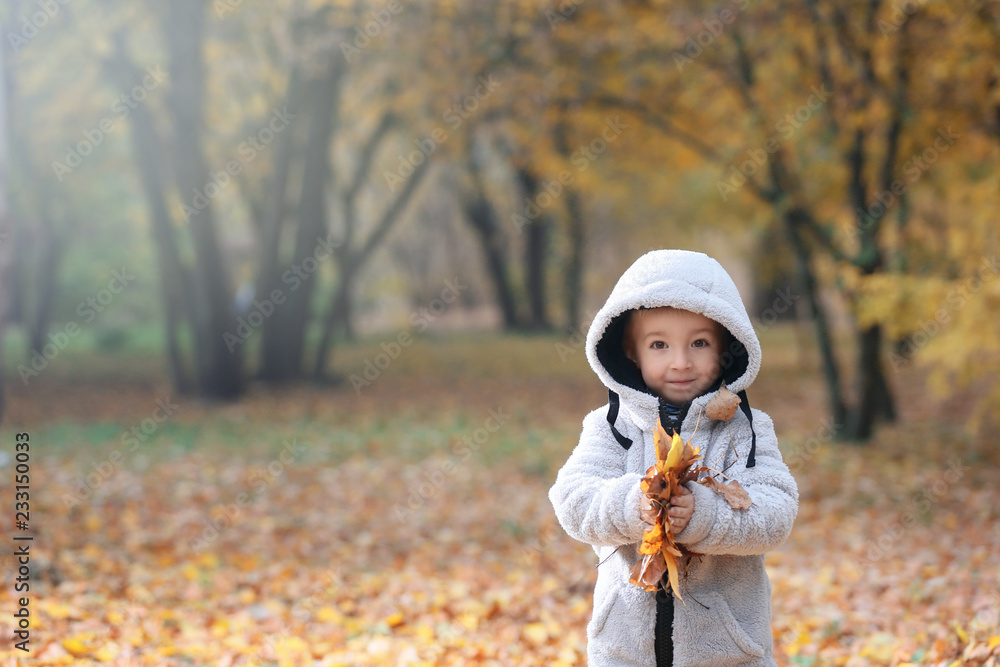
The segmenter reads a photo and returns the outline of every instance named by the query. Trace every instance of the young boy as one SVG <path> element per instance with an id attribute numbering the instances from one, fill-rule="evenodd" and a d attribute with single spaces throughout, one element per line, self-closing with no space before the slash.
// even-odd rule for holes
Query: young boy
<path id="1" fill-rule="evenodd" d="M 717 261 L 701 253 L 679 250 L 658 250 L 643 255 L 624 273 L 590 327 L 585 348 L 591 366 L 609 390 L 609 403 L 585 417 L 580 441 L 560 471 L 548 494 L 560 523 L 570 536 L 594 546 L 599 564 L 592 618 L 587 626 L 589 666 L 771 666 L 770 587 L 762 554 L 780 545 L 789 535 L 798 508 L 798 488 L 781 457 L 771 420 L 763 411 L 750 409 L 746 391 L 760 368 L 762 351 L 733 280 Z M 684 602 L 675 602 L 665 581 L 654 594 L 628 582 L 644 531 L 648 528 L 639 515 L 648 502 L 638 483 L 655 460 L 653 436 L 658 416 L 668 434 L 674 431 L 700 449 L 705 464 L 740 482 L 753 502 L 748 509 L 733 509 L 719 493 L 692 481 L 672 500 L 668 514 L 675 541 L 697 555 L 683 562 L 679 588 Z M 723 383 L 741 398 L 740 408 L 729 421 L 708 419 L 704 408 Z"/>

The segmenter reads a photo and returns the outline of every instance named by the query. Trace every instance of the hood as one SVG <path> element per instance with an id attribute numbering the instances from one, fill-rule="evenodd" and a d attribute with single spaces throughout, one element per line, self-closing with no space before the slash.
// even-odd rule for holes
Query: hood
<path id="1" fill-rule="evenodd" d="M 622 315 L 632 309 L 670 306 L 701 314 L 723 325 L 732 336 L 729 346 L 722 351 L 722 377 L 731 391 L 740 395 L 743 400 L 741 407 L 749 419 L 749 405 L 744 392 L 758 374 L 761 362 L 761 349 L 748 314 L 733 280 L 718 261 L 703 253 L 673 249 L 651 251 L 641 256 L 624 272 L 590 326 L 586 342 L 586 352 L 589 363 L 612 394 L 613 405 L 620 398 L 621 404 L 644 429 L 653 427 L 659 412 L 659 398 L 645 386 L 638 368 L 625 354 L 622 342 L 626 320 Z M 715 386 L 704 395 L 693 399 L 690 406 L 695 412 L 714 395 L 719 386 Z"/>

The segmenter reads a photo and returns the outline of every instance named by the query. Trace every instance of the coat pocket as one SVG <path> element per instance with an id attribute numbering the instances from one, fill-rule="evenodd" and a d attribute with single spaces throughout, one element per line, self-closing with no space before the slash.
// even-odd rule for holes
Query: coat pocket
<path id="1" fill-rule="evenodd" d="M 612 608 L 617 597 L 617 591 L 613 590 L 613 587 L 608 586 L 606 580 L 599 580 L 598 584 L 595 588 L 594 601 L 594 611 L 587 627 L 588 640 L 592 640 L 602 632 L 610 614 Z"/>
<path id="2" fill-rule="evenodd" d="M 729 606 L 723 597 L 714 591 L 691 595 L 698 600 L 688 599 L 683 611 L 679 600 L 675 609 L 675 656 L 674 667 L 693 667 L 697 665 L 711 665 L 719 667 L 733 667 L 764 656 L 764 648 L 750 636 L 733 615 Z"/>

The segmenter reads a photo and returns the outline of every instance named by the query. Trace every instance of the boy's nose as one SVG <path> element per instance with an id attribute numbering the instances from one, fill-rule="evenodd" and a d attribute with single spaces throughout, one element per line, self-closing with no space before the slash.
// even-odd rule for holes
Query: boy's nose
<path id="1" fill-rule="evenodd" d="M 671 363 L 671 367 L 679 370 L 689 368 L 691 364 L 689 355 L 683 351 L 679 351 L 672 355 Z"/>

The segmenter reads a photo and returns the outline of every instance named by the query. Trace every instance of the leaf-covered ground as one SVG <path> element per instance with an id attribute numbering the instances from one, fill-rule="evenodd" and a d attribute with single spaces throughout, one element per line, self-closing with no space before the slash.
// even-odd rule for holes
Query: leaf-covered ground
<path id="1" fill-rule="evenodd" d="M 169 395 L 167 387 L 137 374 L 72 382 L 57 369 L 13 394 L 0 457 L 0 498 L 11 511 L 13 432 L 28 431 L 32 442 L 31 652 L 27 657 L 5 640 L 0 658 L 25 664 L 398 665 L 577 665 L 585 663 L 585 626 L 590 615 L 596 560 L 592 549 L 567 537 L 555 521 L 546 493 L 559 466 L 573 447 L 583 415 L 605 397 L 578 348 L 555 350 L 555 339 L 418 342 L 358 395 L 349 385 L 253 391 L 239 404 L 207 405 Z M 801 508 L 790 540 L 767 560 L 773 588 L 774 653 L 780 665 L 994 665 L 1000 662 L 1000 543 L 997 439 L 991 430 L 974 438 L 961 430 L 962 397 L 939 402 L 924 395 L 918 373 L 909 368 L 894 377 L 903 418 L 864 449 L 830 439 L 820 385 L 794 352 L 771 354 L 749 397 L 771 414 L 801 490 Z M 14 559 L 4 547 L 0 633 L 12 637 Z M 378 350 L 377 342 L 346 352 L 337 362 L 349 374 Z"/>

